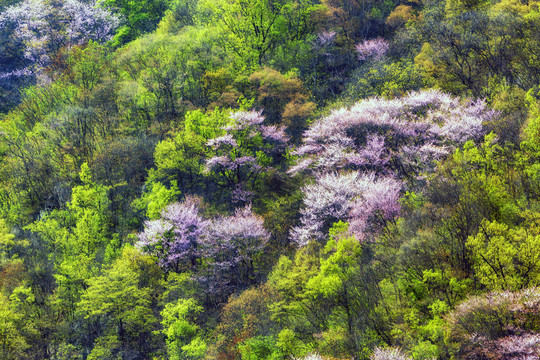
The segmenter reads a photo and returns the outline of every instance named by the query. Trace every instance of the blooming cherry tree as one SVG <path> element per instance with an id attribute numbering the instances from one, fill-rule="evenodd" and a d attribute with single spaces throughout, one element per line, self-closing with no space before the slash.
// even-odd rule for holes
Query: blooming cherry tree
<path id="1" fill-rule="evenodd" d="M 376 225 L 390 220 L 399 214 L 399 206 L 398 202 L 401 182 L 391 177 L 384 177 L 378 178 L 373 174 L 363 174 L 359 172 L 349 172 L 341 174 L 331 173 L 322 175 L 316 179 L 314 183 L 303 187 L 304 197 L 304 207 L 301 211 L 301 225 L 293 229 L 291 233 L 292 240 L 301 246 L 305 245 L 311 240 L 324 240 L 329 229 L 333 223 L 339 220 L 344 220 L 350 222 L 350 230 L 360 240 L 364 240 L 366 230 Z"/>
<path id="2" fill-rule="evenodd" d="M 292 174 L 303 173 L 312 175 L 315 179 L 313 183 L 304 187 L 304 208 L 302 212 L 301 225 L 292 231 L 292 239 L 302 245 L 311 239 L 321 239 L 333 221 L 341 220 L 350 221 L 351 231 L 360 239 L 365 239 L 366 234 L 377 229 L 377 224 L 383 224 L 399 215 L 398 199 L 404 181 L 420 179 L 424 173 L 434 168 L 435 162 L 451 152 L 458 146 L 469 140 L 478 140 L 484 133 L 483 124 L 498 114 L 489 109 L 483 101 L 462 100 L 437 90 L 410 92 L 406 97 L 389 100 L 373 97 L 360 101 L 350 108 L 342 108 L 315 122 L 304 134 L 303 144 L 293 152 L 299 157 L 296 163 L 288 172 Z"/>
<path id="3" fill-rule="evenodd" d="M 489 109 L 483 101 L 464 101 L 437 90 L 413 92 L 402 98 L 387 100 L 379 98 L 371 98 L 360 101 L 350 108 L 342 108 L 335 110 L 329 115 L 315 122 L 304 134 L 303 144 L 294 152 L 299 158 L 298 164 L 289 170 L 292 174 L 300 172 L 322 173 L 345 169 L 371 171 L 381 174 L 391 172 L 395 173 L 401 178 L 409 176 L 413 177 L 429 167 L 432 161 L 440 159 L 458 146 L 469 140 L 479 139 L 484 133 L 483 124 L 498 114 Z"/>
<path id="4" fill-rule="evenodd" d="M 0 75 L 0 76 L 18 76 L 38 73 L 50 64 L 52 59 L 64 48 L 76 45 L 81 45 L 90 41 L 103 42 L 110 40 L 119 24 L 119 18 L 108 11 L 98 6 L 96 2 L 83 2 L 75 0 L 56 1 L 34 0 L 25 0 L 17 4 L 9 7 L 0 14 L 0 36 L 7 36 L 15 38 L 14 47 L 23 47 L 22 61 L 26 64 L 21 68 L 13 69 Z"/>
<path id="5" fill-rule="evenodd" d="M 288 140 L 283 127 L 274 125 L 263 125 L 264 119 L 261 111 L 242 111 L 231 114 L 231 123 L 224 127 L 225 135 L 207 141 L 207 146 L 211 148 L 213 155 L 206 161 L 207 171 L 215 175 L 220 185 L 230 190 L 233 202 L 238 204 L 245 205 L 252 199 L 256 185 L 261 173 L 270 169 L 275 160 L 284 154 Z"/>
<path id="6" fill-rule="evenodd" d="M 270 235 L 263 226 L 263 219 L 252 212 L 250 206 L 238 209 L 230 216 L 219 216 L 212 218 L 205 218 L 200 213 L 200 200 L 193 198 L 187 198 L 184 202 L 171 204 L 163 210 L 160 219 L 146 222 L 144 231 L 139 234 L 139 240 L 137 246 L 146 252 L 154 255 L 158 258 L 159 264 L 165 271 L 192 271 L 196 280 L 201 283 L 208 292 L 209 296 L 216 299 L 226 299 L 235 289 L 242 288 L 252 284 L 256 278 L 255 260 L 267 244 Z"/>
<path id="7" fill-rule="evenodd" d="M 378 61 L 384 58 L 389 48 L 389 43 L 385 39 L 381 38 L 375 38 L 377 39 L 366 40 L 356 45 L 356 48 L 358 55 L 359 60 L 368 60 L 372 59 Z"/>
<path id="8" fill-rule="evenodd" d="M 250 206 L 236 210 L 233 216 L 221 216 L 211 220 L 201 239 L 201 245 L 205 266 L 200 273 L 198 279 L 211 294 L 221 297 L 230 295 L 235 289 L 243 288 L 254 283 L 256 279 L 255 259 L 260 254 L 268 242 L 270 235 L 263 226 L 263 219 L 252 213 Z"/>
<path id="9" fill-rule="evenodd" d="M 145 222 L 145 230 L 139 236 L 138 246 L 148 253 L 158 256 L 160 266 L 166 270 L 178 271 L 193 268 L 197 263 L 199 256 L 199 250 L 198 248 L 201 236 L 208 224 L 199 214 L 199 201 L 194 198 L 188 198 L 182 203 L 174 203 L 165 208 L 162 212 L 160 219 Z"/>

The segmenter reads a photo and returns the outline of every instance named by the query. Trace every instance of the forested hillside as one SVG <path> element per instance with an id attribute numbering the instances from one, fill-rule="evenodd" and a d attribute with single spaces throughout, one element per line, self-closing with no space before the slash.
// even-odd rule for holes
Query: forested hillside
<path id="1" fill-rule="evenodd" d="M 419 360 L 423 359 L 540 360 L 540 195 L 540 2 L 533 0 L 89 0 L 0 0 L 0 359 L 245 360 Z"/>

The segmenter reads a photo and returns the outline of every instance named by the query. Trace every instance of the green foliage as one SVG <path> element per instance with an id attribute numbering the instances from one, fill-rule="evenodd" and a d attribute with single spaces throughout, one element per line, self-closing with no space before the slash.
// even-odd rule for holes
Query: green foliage
<path id="1" fill-rule="evenodd" d="M 23 226 L 36 219 L 41 210 L 59 209 L 69 198 L 69 188 L 79 181 L 76 175 L 84 162 L 91 162 L 101 142 L 116 135 L 116 120 L 109 115 L 112 98 L 104 80 L 110 75 L 110 57 L 106 55 L 103 47 L 95 43 L 91 43 L 84 47 L 75 47 L 66 52 L 54 75 L 55 81 L 47 85 L 31 87 L 25 90 L 23 98 L 19 107 L 6 116 L 6 121 L 2 122 L 2 148 L 4 149 L 2 161 L 2 209 L 8 222 Z"/>
<path id="2" fill-rule="evenodd" d="M 144 193 L 140 199 L 136 199 L 133 203 L 133 206 L 137 209 L 145 211 L 146 217 L 152 220 L 159 218 L 161 212 L 166 206 L 175 201 L 180 193 L 176 180 L 171 180 L 171 188 L 169 189 L 159 182 L 149 183 L 150 190 Z"/>
<path id="3" fill-rule="evenodd" d="M 174 0 L 170 1 L 169 10 L 166 11 L 165 15 L 159 24 L 158 33 L 163 31 L 171 33 L 175 33 L 186 26 L 193 26 L 198 20 L 198 0 Z"/>
<path id="4" fill-rule="evenodd" d="M 253 106 L 263 109 L 263 113 L 267 123 L 274 124 L 281 124 L 287 127 L 287 132 L 298 140 L 301 134 L 307 125 L 307 120 L 315 108 L 315 104 L 309 100 L 309 94 L 305 89 L 301 81 L 293 71 L 286 74 L 282 74 L 277 71 L 270 68 L 264 68 L 251 74 L 248 80 L 251 88 L 251 93 L 255 101 Z"/>
<path id="5" fill-rule="evenodd" d="M 40 235 L 47 246 L 49 253 L 49 259 L 54 263 L 56 272 L 55 277 L 59 287 L 57 292 L 58 300 L 63 307 L 69 317 L 73 316 L 74 307 L 86 285 L 89 278 L 98 274 L 111 238 L 110 225 L 108 219 L 108 208 L 110 203 L 108 197 L 108 188 L 93 182 L 88 165 L 82 164 L 80 175 L 82 185 L 73 188 L 71 201 L 65 210 L 54 210 L 38 221 L 28 226 L 28 229 Z"/>
<path id="6" fill-rule="evenodd" d="M 412 32 L 417 39 L 430 45 L 423 47 L 422 64 L 427 66 L 423 68 L 432 75 L 432 79 L 437 86 L 457 93 L 467 91 L 476 96 L 488 96 L 494 94 L 494 89 L 501 85 L 517 86 L 525 91 L 537 85 L 539 81 L 537 68 L 539 64 L 532 47 L 538 46 L 538 37 L 530 35 L 538 32 L 538 22 L 534 21 L 538 16 L 537 2 L 524 4 L 518 1 L 509 0 L 492 3 L 481 1 L 432 1 L 427 3 L 423 11 L 423 19 Z"/>
<path id="7" fill-rule="evenodd" d="M 421 75 L 415 65 L 410 60 L 402 60 L 394 62 L 388 60 L 383 62 L 377 61 L 371 63 L 365 64 L 353 72 L 346 91 L 347 97 L 354 101 L 372 96 L 380 96 L 390 98 L 403 95 L 409 91 L 418 90 L 423 86 L 423 80 Z"/>
<path id="8" fill-rule="evenodd" d="M 471 249 L 475 261 L 474 266 L 479 280 L 490 290 L 498 290 L 502 289 L 517 290 L 538 284 L 540 279 L 540 261 L 537 250 L 540 246 L 540 238 L 537 225 L 537 213 L 524 214 L 526 226 L 513 229 L 502 223 L 483 221 L 478 234 L 468 239 L 467 244 Z"/>
<path id="9" fill-rule="evenodd" d="M 244 356 L 241 347 L 244 346 L 247 353 L 251 354 L 251 339 L 255 338 L 261 341 L 254 340 L 255 352 L 261 351 L 265 352 L 269 356 L 274 353 L 276 349 L 275 336 L 278 330 L 275 323 L 272 320 L 272 315 L 269 310 L 268 305 L 279 300 L 278 292 L 272 287 L 267 285 L 262 285 L 247 290 L 236 296 L 232 296 L 222 310 L 220 322 L 216 329 L 219 334 L 219 338 L 217 340 L 209 350 L 209 354 L 216 354 L 221 357 L 239 357 Z"/>
<path id="10" fill-rule="evenodd" d="M 335 0 L 325 0 L 321 2 L 326 5 L 329 10 L 328 21 L 333 29 L 338 33 L 339 41 L 348 45 L 354 45 L 364 39 L 373 38 L 379 36 L 385 32 L 385 19 L 395 7 L 396 3 L 386 0 L 353 1 Z"/>
<path id="11" fill-rule="evenodd" d="M 208 105 L 209 100 L 202 81 L 206 72 L 213 71 L 227 63 L 230 55 L 223 52 L 220 43 L 220 35 L 217 29 L 213 27 L 198 28 L 194 27 L 187 27 L 177 34 L 157 33 L 139 38 L 117 53 L 117 62 L 120 78 L 118 91 L 120 111 L 126 115 L 130 121 L 130 126 L 140 131 L 150 131 L 162 137 L 169 129 L 171 122 L 179 119 L 187 110 Z"/>
<path id="12" fill-rule="evenodd" d="M 523 138 L 523 128 L 528 116 L 528 109 L 526 105 L 526 93 L 522 90 L 516 87 L 502 87 L 500 91 L 494 98 L 492 102 L 492 107 L 496 110 L 500 111 L 501 115 L 494 121 L 486 125 L 489 131 L 493 131 L 499 138 L 499 143 L 511 142 L 517 145 Z"/>
<path id="13" fill-rule="evenodd" d="M 7 360 L 16 359 L 20 359 L 23 355 L 25 349 L 29 347 L 19 330 L 23 325 L 23 320 L 22 315 L 11 309 L 9 300 L 0 291 L 0 354 L 2 358 Z"/>
<path id="14" fill-rule="evenodd" d="M 377 344 L 390 341 L 387 325 L 379 312 L 383 310 L 380 302 L 378 284 L 382 277 L 382 273 L 376 274 L 372 263 L 371 250 L 361 244 L 353 237 L 347 235 L 348 225 L 343 223 L 336 223 L 331 231 L 331 237 L 322 251 L 319 259 L 309 255 L 306 250 L 297 252 L 295 263 L 286 258 L 281 258 L 269 279 L 270 284 L 278 290 L 283 300 L 269 306 L 275 318 L 285 329 L 278 335 L 278 345 L 285 351 L 293 347 L 308 349 L 313 346 L 325 354 L 338 357 L 349 353 L 359 354 L 361 358 L 369 358 L 370 350 Z M 313 331 L 317 331 L 317 338 L 312 337 Z M 297 344 L 299 340 L 303 342 L 304 346 Z"/>
<path id="15" fill-rule="evenodd" d="M 286 47 L 293 45 L 295 40 L 303 40 L 308 34 L 314 30 L 314 24 L 311 19 L 312 15 L 321 9 L 316 3 L 310 0 L 295 1 L 283 0 L 264 1 L 260 0 L 236 0 L 232 1 L 221 0 L 217 1 L 202 1 L 203 6 L 211 11 L 215 20 L 219 22 L 220 26 L 226 37 L 227 49 L 237 55 L 237 66 L 248 69 L 253 69 L 262 64 L 270 52 L 280 46 Z"/>
<path id="16" fill-rule="evenodd" d="M 114 9 L 120 13 L 124 19 L 124 24 L 118 29 L 112 43 L 116 46 L 121 46 L 135 39 L 143 34 L 154 31 L 170 5 L 170 0 L 135 1 L 117 0 L 106 0 L 102 2 L 102 6 Z"/>
<path id="17" fill-rule="evenodd" d="M 537 99 L 538 93 L 538 89 L 530 89 L 526 94 L 525 98 L 526 104 L 529 110 L 529 118 L 524 130 L 526 136 L 527 144 L 531 144 L 536 147 L 540 138 L 540 106 Z"/>
<path id="18" fill-rule="evenodd" d="M 6 251 L 9 251 L 16 243 L 14 240 L 14 235 L 10 233 L 8 227 L 7 229 L 6 223 L 4 219 L 0 218 L 0 250 L 2 255 L 5 256 Z"/>
<path id="19" fill-rule="evenodd" d="M 294 262 L 285 256 L 281 257 L 269 277 L 269 284 L 276 289 L 283 299 L 269 306 L 274 319 L 282 329 L 278 336 L 277 344 L 285 355 L 291 354 L 297 356 L 305 355 L 314 346 L 315 340 L 309 337 L 320 326 L 322 319 L 318 317 L 324 313 L 320 307 L 314 307 L 311 312 L 309 304 L 318 305 L 312 302 L 312 298 L 306 295 L 306 284 L 309 279 L 316 274 L 318 267 L 317 259 L 305 249 L 302 249 L 295 254 Z M 304 313 L 303 309 L 309 310 Z"/>
<path id="20" fill-rule="evenodd" d="M 263 336 L 259 336 L 257 337 L 253 337 L 246 340 L 242 343 L 239 346 L 241 357 L 242 360 L 279 360 L 283 359 L 283 355 L 281 353 L 279 348 L 277 347 L 275 339 L 273 337 Z"/>
<path id="21" fill-rule="evenodd" d="M 199 326 L 195 323 L 197 316 L 204 309 L 191 298 L 189 299 L 180 299 L 173 303 L 168 303 L 160 314 L 163 318 L 162 323 L 167 344 L 167 351 L 170 359 L 176 360 L 181 359 L 200 359 L 204 356 L 207 346 L 205 342 L 199 334 L 200 330 Z"/>
<path id="22" fill-rule="evenodd" d="M 210 154 L 206 144 L 211 138 L 217 137 L 223 134 L 222 128 L 229 122 L 229 110 L 221 110 L 217 109 L 209 113 L 205 113 L 199 110 L 187 112 L 185 118 L 183 127 L 174 137 L 164 140 L 157 145 L 154 154 L 156 167 L 149 172 L 149 184 L 152 188 L 151 192 L 155 191 L 153 183 L 171 184 L 171 191 L 176 192 L 173 182 L 177 182 L 178 189 L 184 194 L 190 194 L 211 195 L 212 185 L 204 175 L 206 160 Z"/>
<path id="23" fill-rule="evenodd" d="M 113 356 L 114 349 L 119 347 L 120 345 L 116 336 L 104 336 L 97 339 L 95 345 L 89 355 L 87 359 L 92 360 L 121 359 L 121 356 Z"/>
<path id="24" fill-rule="evenodd" d="M 103 271 L 101 275 L 89 278 L 87 287 L 77 305 L 77 311 L 87 319 L 104 318 L 110 320 L 110 325 L 106 330 L 109 336 L 115 336 L 117 341 L 107 343 L 117 347 L 109 350 L 113 353 L 130 349 L 147 352 L 152 349 L 152 333 L 155 329 L 158 322 L 152 310 L 152 302 L 159 285 L 159 280 L 161 273 L 152 259 L 142 254 L 136 249 L 129 247 L 125 247 L 120 258 L 115 261 L 110 268 Z M 103 347 L 102 343 L 98 340 L 98 346 Z M 100 354 L 105 350 L 99 350 Z"/>

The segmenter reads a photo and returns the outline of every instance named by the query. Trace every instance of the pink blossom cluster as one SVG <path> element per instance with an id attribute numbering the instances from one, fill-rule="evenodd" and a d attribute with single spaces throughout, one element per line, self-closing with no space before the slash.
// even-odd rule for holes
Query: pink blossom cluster
<path id="1" fill-rule="evenodd" d="M 194 273 L 196 279 L 217 296 L 227 296 L 235 289 L 249 284 L 253 279 L 254 266 L 253 261 L 258 254 L 264 249 L 269 239 L 270 235 L 263 225 L 263 219 L 253 213 L 250 206 L 238 209 L 230 216 L 219 216 L 211 218 L 204 217 L 200 212 L 201 200 L 194 198 L 187 198 L 184 202 L 171 204 L 162 211 L 160 219 L 145 222 L 144 231 L 138 235 L 139 240 L 137 246 L 144 251 L 157 257 L 160 266 L 167 271 L 190 271 Z"/>
<path id="2" fill-rule="evenodd" d="M 0 32 L 10 31 L 17 40 L 24 45 L 24 57 L 29 63 L 35 73 L 49 64 L 53 55 L 62 49 L 75 45 L 80 45 L 90 41 L 105 42 L 111 39 L 119 23 L 119 18 L 92 1 L 65 0 L 56 4 L 42 0 L 25 0 L 7 8 L 0 14 Z M 12 74 L 18 75 L 17 71 Z M 27 71 L 30 67 L 26 67 Z M 26 75 L 26 71 L 22 74 Z"/>
<path id="3" fill-rule="evenodd" d="M 212 139 L 207 142 L 207 145 L 215 149 L 220 147 L 222 146 L 226 146 L 237 147 L 238 145 L 231 134 L 227 134 L 213 139 Z"/>
<path id="4" fill-rule="evenodd" d="M 160 266 L 167 270 L 177 271 L 192 267 L 196 262 L 199 256 L 198 251 L 198 247 L 199 239 L 207 227 L 209 223 L 201 217 L 199 213 L 199 200 L 195 198 L 188 198 L 182 203 L 175 203 L 168 206 L 162 211 L 160 219 L 145 222 L 145 228 L 143 232 L 139 234 L 139 238 L 138 247 L 151 254 L 157 256 Z"/>
<path id="5" fill-rule="evenodd" d="M 304 134 L 303 144 L 294 152 L 301 159 L 289 172 L 294 174 L 302 171 L 325 172 L 343 168 L 366 170 L 377 166 L 393 164 L 395 171 L 409 169 L 404 164 L 416 164 L 417 169 L 411 169 L 410 173 L 417 173 L 431 161 L 439 159 L 454 148 L 469 140 L 479 139 L 484 133 L 483 124 L 498 114 L 489 109 L 483 101 L 463 101 L 437 90 L 410 92 L 406 97 L 391 100 L 372 98 L 362 100 L 349 109 L 343 108 L 335 110 L 329 115 L 315 122 Z"/>
<path id="6" fill-rule="evenodd" d="M 377 39 L 366 40 L 356 45 L 356 50 L 358 54 L 358 58 L 361 60 L 371 60 L 369 59 L 377 60 L 381 60 L 386 54 L 389 48 L 389 43 L 385 39 L 381 38 L 375 38 Z"/>
<path id="7" fill-rule="evenodd" d="M 231 119 L 234 121 L 225 128 L 227 130 L 243 130 L 248 129 L 253 126 L 261 125 L 264 121 L 265 118 L 262 114 L 262 110 L 258 111 L 240 111 L 231 113 Z"/>
<path id="8" fill-rule="evenodd" d="M 292 231 L 291 238 L 299 244 L 304 245 L 311 239 L 322 240 L 331 222 L 341 220 L 350 222 L 350 230 L 360 239 L 399 215 L 399 195 L 404 179 L 418 179 L 434 168 L 436 162 L 468 140 L 478 140 L 484 135 L 484 123 L 498 115 L 495 111 L 488 109 L 484 101 L 463 100 L 437 90 L 410 92 L 406 97 L 393 99 L 371 98 L 360 101 L 350 108 L 336 109 L 327 116 L 313 123 L 304 134 L 303 143 L 292 153 L 297 156 L 297 163 L 288 171 L 293 175 L 302 172 L 314 175 L 314 183 L 304 188 L 304 208 L 301 214 L 301 225 Z"/>
<path id="9" fill-rule="evenodd" d="M 540 355 L 540 336 L 537 325 L 540 314 L 540 288 L 528 288 L 518 292 L 498 291 L 472 297 L 466 300 L 454 309 L 448 316 L 448 320 L 452 327 L 452 338 L 460 343 L 462 347 L 461 352 L 468 358 L 512 359 L 521 360 L 538 359 Z"/>
<path id="10" fill-rule="evenodd" d="M 540 358 L 540 334 L 532 333 L 525 333 L 527 334 L 509 336 L 499 339 L 496 343 L 496 352 L 505 359 L 528 360 L 536 360 Z"/>
<path id="11" fill-rule="evenodd" d="M 327 45 L 331 43 L 335 40 L 337 34 L 335 31 L 331 30 L 332 31 L 324 31 L 318 34 L 317 39 L 317 43 L 322 46 L 323 46 Z"/>
<path id="12" fill-rule="evenodd" d="M 0 73 L 0 79 L 3 79 L 13 77 L 17 77 L 28 76 L 32 75 L 32 72 L 29 67 L 24 68 L 8 72 Z"/>
<path id="13" fill-rule="evenodd" d="M 398 348 L 386 348 L 376 347 L 370 357 L 370 360 L 411 360 L 411 358 L 406 355 Z"/>
<path id="14" fill-rule="evenodd" d="M 350 232 L 360 240 L 364 240 L 366 230 L 375 228 L 377 223 L 391 220 L 399 214 L 399 194 L 401 187 L 401 182 L 391 177 L 377 178 L 375 174 L 363 174 L 358 172 L 338 173 L 329 173 L 316 178 L 315 182 L 304 187 L 304 207 L 301 211 L 301 225 L 291 230 L 291 239 L 301 246 L 305 245 L 312 240 L 323 240 L 332 223 L 339 220 L 344 220 L 350 222 Z"/>

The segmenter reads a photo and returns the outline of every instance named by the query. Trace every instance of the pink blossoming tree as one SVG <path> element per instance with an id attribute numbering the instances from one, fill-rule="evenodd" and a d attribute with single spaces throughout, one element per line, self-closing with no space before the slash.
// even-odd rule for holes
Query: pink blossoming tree
<path id="1" fill-rule="evenodd" d="M 139 240 L 137 246 L 146 252 L 156 256 L 161 267 L 166 271 L 190 271 L 194 274 L 194 278 L 208 291 L 208 296 L 214 301 L 223 300 L 235 290 L 253 284 L 257 278 L 256 259 L 266 245 L 270 236 L 263 226 L 263 219 L 252 212 L 250 206 L 238 209 L 230 216 L 219 216 L 211 218 L 205 218 L 200 212 L 201 201 L 194 198 L 188 198 L 184 202 L 171 204 L 162 211 L 160 219 L 146 222 L 144 231 L 139 234 Z"/>
<path id="2" fill-rule="evenodd" d="M 364 61 L 372 59 L 378 61 L 383 59 L 387 52 L 389 48 L 389 43 L 385 39 L 381 38 L 375 38 L 377 39 L 366 40 L 356 45 L 356 48 L 358 55 L 359 60 L 363 60 Z"/>
<path id="3" fill-rule="evenodd" d="M 207 171 L 215 176 L 219 185 L 223 188 L 229 189 L 233 203 L 244 205 L 251 201 L 261 175 L 273 166 L 285 152 L 287 144 L 289 140 L 285 133 L 284 128 L 280 126 L 263 124 L 265 119 L 261 111 L 242 111 L 231 114 L 231 123 L 224 127 L 225 135 L 209 140 L 207 144 L 212 155 L 206 161 Z"/>
<path id="4" fill-rule="evenodd" d="M 399 194 L 405 181 L 417 180 L 434 168 L 436 162 L 467 141 L 479 139 L 484 133 L 483 124 L 498 114 L 488 108 L 483 101 L 462 100 L 437 90 L 410 92 L 406 97 L 389 100 L 378 98 L 371 98 L 360 101 L 350 108 L 343 108 L 332 111 L 329 115 L 315 122 L 304 134 L 303 144 L 293 153 L 299 157 L 296 163 L 288 172 L 292 174 L 305 173 L 313 176 L 313 183 L 304 187 L 304 205 L 300 226 L 291 231 L 292 239 L 303 246 L 311 239 L 321 240 L 333 221 L 342 220 L 350 222 L 352 231 L 360 240 L 399 214 Z"/>
<path id="5" fill-rule="evenodd" d="M 139 236 L 138 246 L 148 253 L 154 255 L 158 258 L 160 266 L 167 271 L 171 270 L 176 272 L 190 269 L 197 265 L 197 261 L 200 255 L 199 245 L 201 236 L 208 225 L 207 221 L 203 219 L 199 213 L 199 201 L 194 198 L 190 198 L 181 203 L 174 203 L 170 205 L 163 210 L 159 219 L 145 222 L 145 230 Z"/>
<path id="6" fill-rule="evenodd" d="M 0 14 L 0 36 L 10 36 L 14 42 L 12 51 L 22 47 L 22 58 L 18 61 L 22 67 L 0 74 L 0 77 L 13 77 L 31 74 L 39 74 L 42 69 L 50 65 L 51 61 L 62 49 L 84 44 L 90 41 L 103 42 L 110 40 L 119 24 L 119 18 L 108 11 L 98 6 L 96 2 L 83 2 L 76 0 L 53 1 L 35 0 L 25 0 L 17 4 L 9 7 Z"/>

